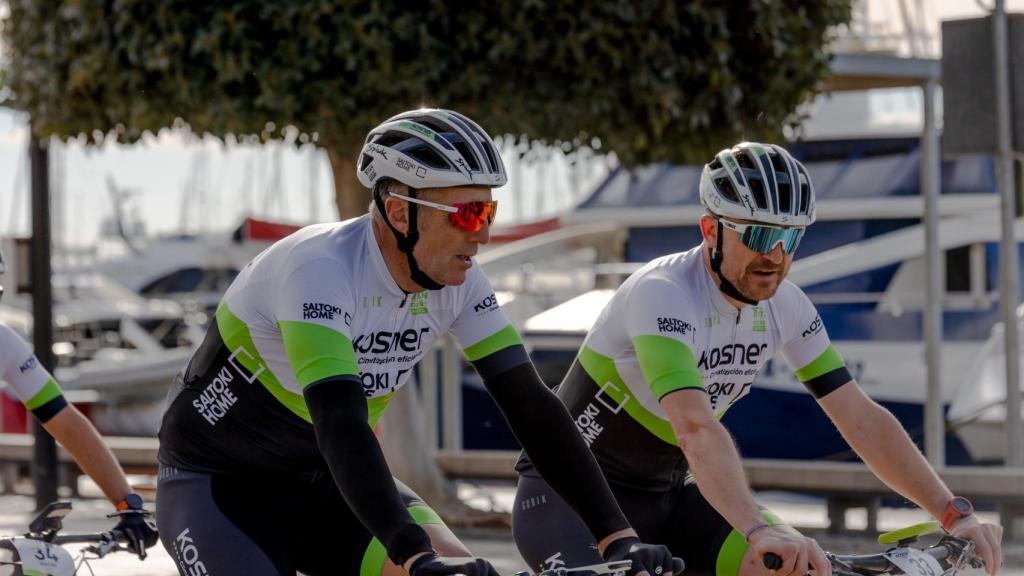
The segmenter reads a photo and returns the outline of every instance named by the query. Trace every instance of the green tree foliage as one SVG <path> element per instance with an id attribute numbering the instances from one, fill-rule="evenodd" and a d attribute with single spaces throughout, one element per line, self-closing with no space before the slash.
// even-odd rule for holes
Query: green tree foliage
<path id="1" fill-rule="evenodd" d="M 198 134 L 281 138 L 281 127 L 293 126 L 328 149 L 338 178 L 351 182 L 355 154 L 367 130 L 393 113 L 421 105 L 450 107 L 467 113 L 492 132 L 571 146 L 600 144 L 627 164 L 696 160 L 737 138 L 775 137 L 827 74 L 829 57 L 825 47 L 830 28 L 849 19 L 851 0 L 738 0 L 729 2 L 513 0 L 483 3 L 462 0 L 368 1 L 223 0 L 205 3 L 176 0 L 9 0 L 10 14 L 2 26 L 6 52 L 5 84 L 13 97 L 9 104 L 30 114 L 38 134 L 131 140 L 182 121 Z"/>

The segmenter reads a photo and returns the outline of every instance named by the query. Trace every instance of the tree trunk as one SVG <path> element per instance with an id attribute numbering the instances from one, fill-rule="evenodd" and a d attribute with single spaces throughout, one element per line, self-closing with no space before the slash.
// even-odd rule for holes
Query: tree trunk
<path id="1" fill-rule="evenodd" d="M 509 514 L 477 510 L 463 503 L 458 497 L 455 485 L 445 477 L 433 459 L 434 447 L 427 444 L 421 402 L 415 386 L 411 381 L 392 401 L 387 412 L 378 425 L 378 436 L 392 473 L 411 488 L 451 526 L 510 526 Z M 356 174 L 356 158 L 361 148 L 361 144 L 348 148 L 348 155 L 341 155 L 333 146 L 327 148 L 335 183 L 336 204 L 342 220 L 366 214 L 370 199 L 370 192 L 359 183 Z"/>
<path id="2" fill-rule="evenodd" d="M 359 182 L 356 174 L 357 158 L 363 144 L 359 143 L 353 146 L 326 146 L 335 184 L 335 196 L 337 209 L 341 220 L 345 220 L 363 215 L 367 212 L 371 196 L 371 191 L 367 189 Z"/>

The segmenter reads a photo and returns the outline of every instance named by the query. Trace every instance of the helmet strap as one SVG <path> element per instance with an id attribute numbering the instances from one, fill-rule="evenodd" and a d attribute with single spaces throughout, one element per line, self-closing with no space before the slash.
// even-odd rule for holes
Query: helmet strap
<path id="1" fill-rule="evenodd" d="M 710 260 L 712 271 L 718 275 L 720 282 L 720 290 L 726 295 L 745 304 L 755 306 L 759 303 L 759 301 L 750 299 L 741 293 L 724 275 L 721 270 L 723 258 L 723 241 L 724 227 L 721 222 L 716 219 L 717 229 L 717 233 L 716 246 L 712 248 Z"/>
<path id="2" fill-rule="evenodd" d="M 413 250 L 419 238 L 417 222 L 417 206 L 412 202 L 406 204 L 409 211 L 409 231 L 403 235 L 389 220 L 379 188 L 375 187 L 373 197 L 376 205 L 384 220 L 396 239 L 399 250 L 406 254 L 411 279 L 417 284 L 428 290 L 439 290 L 445 286 L 435 281 L 420 269 L 413 254 Z M 415 189 L 410 187 L 408 193 L 410 197 L 416 198 Z"/>

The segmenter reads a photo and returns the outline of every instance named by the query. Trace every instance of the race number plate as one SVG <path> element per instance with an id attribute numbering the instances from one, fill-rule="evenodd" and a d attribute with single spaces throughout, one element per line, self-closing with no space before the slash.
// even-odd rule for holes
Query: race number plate
<path id="1" fill-rule="evenodd" d="M 56 545 L 31 539 L 21 538 L 13 538 L 12 542 L 21 563 L 22 573 L 27 576 L 74 576 L 75 572 L 74 560 L 69 552 Z"/>
<path id="2" fill-rule="evenodd" d="M 936 559 L 930 555 L 915 548 L 896 548 L 886 552 L 885 555 L 891 562 L 902 570 L 908 576 L 941 576 L 944 571 Z"/>

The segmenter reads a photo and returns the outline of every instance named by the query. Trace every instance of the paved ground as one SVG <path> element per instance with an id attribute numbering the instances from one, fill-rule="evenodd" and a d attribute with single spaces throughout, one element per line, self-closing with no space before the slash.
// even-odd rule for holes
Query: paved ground
<path id="1" fill-rule="evenodd" d="M 836 536 L 825 533 L 826 516 L 824 503 L 818 499 L 785 494 L 764 493 L 758 498 L 788 522 L 819 538 L 825 549 L 843 553 L 872 552 L 880 550 L 871 538 L 854 534 Z M 503 575 L 509 576 L 525 567 L 507 533 L 491 530 L 460 531 L 460 536 L 474 553 L 492 560 Z M 152 549 L 150 556 L 143 564 L 129 554 L 117 554 L 91 564 L 96 576 L 175 576 L 177 572 L 168 554 L 159 546 Z M 112 527 L 112 521 L 104 517 L 109 511 L 109 503 L 96 499 L 75 500 L 73 512 L 65 522 L 66 531 L 100 531 Z M 0 496 L 0 534 L 14 534 L 24 530 L 32 515 L 34 500 L 27 496 Z M 464 485 L 462 495 L 475 505 L 508 510 L 511 504 L 512 492 L 509 486 L 476 486 Z M 901 509 L 882 509 L 879 519 L 881 529 L 889 530 L 928 519 L 919 511 Z M 1005 576 L 1024 576 L 1024 542 L 1006 546 L 1007 567 L 1000 573 Z M 846 518 L 852 528 L 863 527 L 867 521 L 864 512 L 851 511 Z M 93 493 L 94 488 L 86 485 L 82 489 L 85 494 Z M 995 517 L 990 513 L 981 513 L 989 520 Z M 77 551 L 78 547 L 70 546 L 68 550 Z"/>

